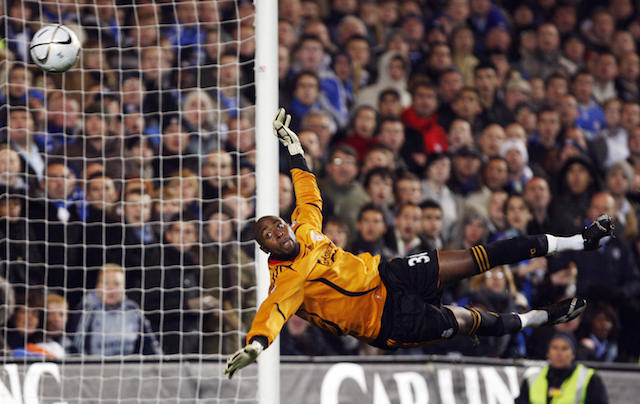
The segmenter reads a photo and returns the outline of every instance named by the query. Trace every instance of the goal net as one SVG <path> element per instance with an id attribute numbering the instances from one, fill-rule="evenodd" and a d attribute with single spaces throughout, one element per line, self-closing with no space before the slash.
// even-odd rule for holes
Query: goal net
<path id="1" fill-rule="evenodd" d="M 252 2 L 241 0 L 128 0 L 46 1 L 11 0 L 3 1 L 0 34 L 0 349 L 0 399 L 3 403 L 68 402 L 191 402 L 206 397 L 218 402 L 255 402 L 256 366 L 240 375 L 241 383 L 227 383 L 221 374 L 226 356 L 241 347 L 256 310 L 257 290 L 252 226 L 256 213 L 255 65 L 256 11 Z M 70 71 L 62 74 L 44 73 L 29 58 L 29 42 L 34 32 L 46 24 L 64 24 L 76 33 L 83 45 L 80 59 Z"/>

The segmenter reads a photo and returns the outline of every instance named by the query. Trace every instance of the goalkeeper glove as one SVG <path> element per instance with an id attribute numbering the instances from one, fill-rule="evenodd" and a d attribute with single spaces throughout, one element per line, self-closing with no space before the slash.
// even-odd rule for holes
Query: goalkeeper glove
<path id="1" fill-rule="evenodd" d="M 264 346 L 259 341 L 253 341 L 252 343 L 247 345 L 236 352 L 227 361 L 224 373 L 229 375 L 230 380 L 237 371 L 245 367 L 254 362 L 259 354 L 264 350 Z"/>
<path id="2" fill-rule="evenodd" d="M 274 133 L 280 141 L 288 150 L 291 156 L 298 154 L 304 155 L 301 143 L 298 137 L 289 127 L 291 119 L 291 115 L 287 114 L 284 108 L 280 108 L 276 117 L 273 122 Z"/>

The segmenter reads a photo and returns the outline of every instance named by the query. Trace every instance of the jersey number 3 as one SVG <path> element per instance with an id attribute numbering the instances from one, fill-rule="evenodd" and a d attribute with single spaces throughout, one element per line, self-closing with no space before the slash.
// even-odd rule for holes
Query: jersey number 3
<path id="1" fill-rule="evenodd" d="M 407 262 L 409 267 L 413 267 L 417 264 L 425 264 L 430 262 L 430 258 L 427 252 L 422 252 L 424 253 L 416 254 L 407 257 Z"/>

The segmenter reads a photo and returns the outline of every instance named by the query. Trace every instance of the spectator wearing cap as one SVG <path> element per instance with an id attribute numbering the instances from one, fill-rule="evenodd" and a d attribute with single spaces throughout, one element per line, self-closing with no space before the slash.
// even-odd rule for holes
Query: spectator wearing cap
<path id="1" fill-rule="evenodd" d="M 476 150 L 467 147 L 463 147 L 454 154 L 452 161 L 453 168 L 451 177 L 448 183 L 449 188 L 457 195 L 464 197 L 480 189 L 481 185 L 479 178 L 479 172 L 481 165 L 481 156 Z"/>
<path id="2" fill-rule="evenodd" d="M 369 197 L 364 190 L 361 184 L 356 180 L 358 173 L 358 156 L 356 150 L 347 145 L 338 145 L 333 148 L 328 162 L 326 166 L 326 176 L 318 181 L 324 200 L 325 196 L 330 201 L 334 208 L 333 214 L 344 221 L 348 225 L 350 230 L 350 234 L 355 234 L 355 225 L 360 207 L 369 202 Z"/>
<path id="3" fill-rule="evenodd" d="M 452 237 L 455 227 L 463 209 L 463 202 L 454 195 L 447 185 L 447 182 L 451 175 L 451 162 L 449 156 L 445 154 L 434 153 L 429 156 L 425 172 L 425 178 L 422 182 L 422 191 L 421 200 L 431 200 L 437 202 L 441 208 L 442 229 L 439 235 L 446 244 Z"/>
<path id="4" fill-rule="evenodd" d="M 88 161 L 101 161 L 105 167 L 105 170 L 109 172 L 112 178 L 119 179 L 123 178 L 122 147 L 122 143 L 120 138 L 109 131 L 112 119 L 115 119 L 109 115 L 102 102 L 98 101 L 90 105 L 85 111 L 83 122 L 82 136 L 78 136 L 76 141 L 72 144 L 68 146 L 63 145 L 53 151 L 53 155 L 66 156 L 74 171 L 79 172 L 83 172 Z"/>
<path id="5" fill-rule="evenodd" d="M 528 154 L 526 146 L 521 140 L 506 140 L 500 147 L 500 156 L 504 158 L 507 162 L 509 175 L 509 187 L 512 192 L 521 193 L 523 192 L 525 184 L 533 177 L 533 173 L 528 164 Z"/>
<path id="6" fill-rule="evenodd" d="M 577 126 L 592 134 L 596 133 L 605 126 L 605 119 L 604 112 L 593 98 L 594 86 L 594 78 L 592 74 L 584 69 L 576 73 L 573 77 L 571 85 L 571 91 L 578 102 L 578 107 L 580 114 L 576 122 Z"/>
<path id="7" fill-rule="evenodd" d="M 515 114 L 517 106 L 530 100 L 531 87 L 528 81 L 519 78 L 515 78 L 507 81 L 504 97 L 504 105 L 511 114 L 512 120 L 515 120 Z"/>
<path id="8" fill-rule="evenodd" d="M 44 178 L 45 163 L 43 156 L 43 151 L 34 137 L 35 123 L 32 111 L 23 105 L 7 105 L 8 110 L 6 124 L 6 139 L 10 144 L 18 153 L 21 160 L 26 182 L 30 189 L 38 189 L 40 181 Z"/>
<path id="9" fill-rule="evenodd" d="M 551 338 L 547 351 L 547 357 L 549 364 L 536 373 L 531 375 L 523 381 L 520 387 L 520 396 L 515 400 L 515 404 L 524 404 L 565 400 L 569 402 L 581 402 L 587 404 L 608 404 L 608 399 L 606 389 L 602 380 L 594 370 L 574 362 L 577 351 L 576 343 L 573 337 L 569 334 L 558 332 Z"/>
<path id="10" fill-rule="evenodd" d="M 575 70 L 575 65 L 568 59 L 563 56 L 560 47 L 560 35 L 556 26 L 551 23 L 544 23 L 538 26 L 536 36 L 538 47 L 532 54 L 525 54 L 519 65 L 519 69 L 525 74 L 530 77 L 538 77 L 545 79 L 549 76 L 562 70 L 569 71 Z"/>
<path id="11" fill-rule="evenodd" d="M 438 114 L 437 116 L 438 102 L 437 91 L 433 84 L 425 81 L 412 84 L 412 105 L 402 113 L 402 120 L 406 127 L 415 129 L 421 134 L 423 146 L 423 150 L 419 150 L 415 149 L 415 153 L 421 153 L 428 154 L 434 152 L 447 152 L 448 146 L 445 129 L 438 122 Z"/>

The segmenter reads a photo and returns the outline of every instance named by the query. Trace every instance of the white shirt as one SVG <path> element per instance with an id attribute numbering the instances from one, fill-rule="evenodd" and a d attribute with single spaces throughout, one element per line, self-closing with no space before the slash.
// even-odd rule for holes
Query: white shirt
<path id="1" fill-rule="evenodd" d="M 16 144 L 13 145 L 21 156 L 24 158 L 27 163 L 33 170 L 36 174 L 38 181 L 42 181 L 43 179 L 45 164 L 37 146 L 32 142 L 30 151 L 26 151 Z"/>

